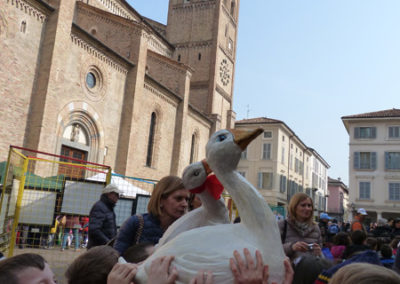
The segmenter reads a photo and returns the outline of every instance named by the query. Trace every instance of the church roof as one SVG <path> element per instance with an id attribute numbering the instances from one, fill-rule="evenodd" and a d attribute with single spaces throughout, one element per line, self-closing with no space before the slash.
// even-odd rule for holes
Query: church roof
<path id="1" fill-rule="evenodd" d="M 251 124 L 268 123 L 285 123 L 282 121 L 265 117 L 259 117 L 257 118 L 245 119 L 237 121 L 236 120 L 236 124 Z"/>
<path id="2" fill-rule="evenodd" d="M 373 112 L 359 114 L 346 116 L 343 116 L 342 119 L 364 118 L 383 118 L 396 117 L 400 117 L 400 109 L 393 108 L 393 109 L 384 110 Z"/>

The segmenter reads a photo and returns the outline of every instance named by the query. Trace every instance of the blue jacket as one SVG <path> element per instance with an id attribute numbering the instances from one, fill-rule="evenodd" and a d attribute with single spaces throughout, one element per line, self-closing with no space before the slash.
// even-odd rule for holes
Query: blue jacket
<path id="1" fill-rule="evenodd" d="M 88 233 L 89 239 L 88 244 L 88 248 L 101 245 L 105 245 L 109 241 L 117 235 L 116 217 L 113 209 L 115 204 L 110 201 L 105 195 L 102 195 L 99 201 L 94 204 L 90 212 L 89 219 L 89 229 Z"/>
<path id="2" fill-rule="evenodd" d="M 137 215 L 133 215 L 125 221 L 121 227 L 115 242 L 114 247 L 121 255 L 131 246 L 135 244 L 136 233 L 139 226 L 139 219 Z M 157 244 L 159 240 L 162 236 L 164 232 L 161 227 L 159 219 L 150 214 L 146 213 L 142 215 L 143 217 L 144 223 L 142 232 L 140 237 L 138 243 L 143 243 L 147 242 Z"/>

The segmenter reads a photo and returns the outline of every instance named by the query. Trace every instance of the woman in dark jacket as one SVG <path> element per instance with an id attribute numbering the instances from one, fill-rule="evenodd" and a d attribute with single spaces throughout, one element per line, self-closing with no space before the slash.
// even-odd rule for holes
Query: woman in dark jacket
<path id="1" fill-rule="evenodd" d="M 313 213 L 314 211 L 312 199 L 304 193 L 296 193 L 291 199 L 288 207 L 289 215 L 287 220 L 283 220 L 278 223 L 281 234 L 284 251 L 285 253 L 292 261 L 298 257 L 307 254 L 318 256 L 322 256 L 321 248 L 322 242 L 321 233 L 318 225 L 313 220 Z"/>
<path id="2" fill-rule="evenodd" d="M 119 198 L 120 192 L 116 185 L 112 184 L 108 184 L 104 189 L 101 196 L 100 200 L 94 204 L 90 212 L 89 219 L 89 229 L 88 236 L 89 234 L 88 246 L 87 244 L 88 249 L 92 247 L 106 244 L 117 235 L 116 217 L 114 212 L 114 208 Z"/>
<path id="3" fill-rule="evenodd" d="M 186 213 L 188 205 L 189 191 L 184 188 L 181 178 L 174 176 L 166 176 L 158 182 L 153 192 L 148 205 L 148 213 L 140 215 L 134 215 L 127 219 L 122 226 L 118 234 L 114 247 L 121 255 L 131 246 L 135 244 L 147 242 L 157 244 L 165 231 L 173 222 Z"/>

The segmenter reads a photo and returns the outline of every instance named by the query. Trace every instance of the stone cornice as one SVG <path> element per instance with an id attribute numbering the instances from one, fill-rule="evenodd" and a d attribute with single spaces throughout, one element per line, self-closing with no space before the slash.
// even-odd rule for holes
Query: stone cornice
<path id="1" fill-rule="evenodd" d="M 207 88 L 208 90 L 209 85 L 209 81 L 207 80 L 205 81 L 201 81 L 191 82 L 190 87 L 190 89 L 200 89 Z"/>
<path id="2" fill-rule="evenodd" d="M 207 127 L 211 127 L 213 122 L 204 114 L 193 106 L 194 105 L 189 104 L 188 107 L 188 112 L 189 116 L 193 118 L 193 119 Z"/>
<path id="3" fill-rule="evenodd" d="M 212 8 L 216 5 L 216 1 L 214 0 L 215 1 L 199 2 L 192 2 L 177 4 L 172 6 L 172 9 L 175 10 L 190 10 L 195 8 L 196 9 L 206 9 L 212 7 Z"/>
<path id="4" fill-rule="evenodd" d="M 72 42 L 82 48 L 86 51 L 113 68 L 122 73 L 126 74 L 130 68 L 136 66 L 131 62 L 126 59 L 93 37 L 77 25 L 72 23 L 71 38 Z"/>
<path id="5" fill-rule="evenodd" d="M 180 43 L 175 44 L 175 46 L 177 50 L 183 48 L 201 48 L 208 47 L 212 46 L 213 41 L 211 40 L 207 40 L 209 41 L 190 42 Z"/>
<path id="6" fill-rule="evenodd" d="M 8 4 L 12 5 L 24 12 L 28 15 L 35 17 L 37 20 L 43 23 L 47 18 L 54 10 L 54 8 L 53 8 L 46 3 L 40 0 L 6 0 Z"/>
<path id="7" fill-rule="evenodd" d="M 192 68 L 187 65 L 184 64 L 171 59 L 155 52 L 150 50 L 148 50 L 148 54 L 147 52 L 148 57 L 169 68 L 182 74 L 186 74 L 184 73 L 189 72 L 192 74 L 194 71 Z"/>
<path id="8" fill-rule="evenodd" d="M 147 75 L 145 76 L 144 89 L 145 89 L 149 91 L 166 102 L 174 106 L 175 107 L 179 106 L 178 105 L 182 100 L 182 98 L 158 82 L 154 79 Z"/>
<path id="9" fill-rule="evenodd" d="M 217 84 L 216 87 L 216 91 L 225 99 L 230 103 L 232 103 L 232 100 L 228 93 L 226 92 Z"/>
<path id="10" fill-rule="evenodd" d="M 222 4 L 222 9 L 225 15 L 229 18 L 232 25 L 236 28 L 237 28 L 237 24 L 235 20 L 229 12 L 227 8 L 223 5 Z"/>
<path id="11" fill-rule="evenodd" d="M 133 12 L 131 11 L 128 12 L 125 8 L 120 5 L 119 1 L 109 0 L 97 0 L 97 2 L 101 3 L 104 7 L 108 9 L 111 13 L 119 15 L 130 20 L 134 20 L 134 17 L 131 16 L 129 12 Z M 135 11 L 136 12 L 136 16 L 140 18 L 140 15 Z"/>
<path id="12" fill-rule="evenodd" d="M 89 5 L 82 2 L 77 2 L 77 8 L 78 12 L 95 18 L 106 23 L 109 23 L 124 29 L 128 30 L 136 35 L 142 35 L 144 26 L 132 20 L 121 17 L 111 13 Z"/>

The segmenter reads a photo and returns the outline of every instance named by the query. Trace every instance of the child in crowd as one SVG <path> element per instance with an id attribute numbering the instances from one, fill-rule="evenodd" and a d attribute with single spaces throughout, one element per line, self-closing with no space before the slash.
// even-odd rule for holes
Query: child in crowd
<path id="1" fill-rule="evenodd" d="M 366 240 L 366 244 L 371 250 L 378 251 L 378 242 L 376 238 L 372 237 L 368 237 Z"/>
<path id="2" fill-rule="evenodd" d="M 350 258 L 356 254 L 357 254 L 366 250 L 370 249 L 366 244 L 366 240 L 367 236 L 365 232 L 361 230 L 357 230 L 351 233 L 351 238 L 352 244 L 347 247 L 344 253 L 344 258 L 346 259 Z"/>
<path id="3" fill-rule="evenodd" d="M 351 241 L 349 236 L 348 233 L 344 232 L 340 232 L 333 238 L 334 244 L 331 248 L 331 253 L 334 259 L 334 263 L 340 263 L 343 259 L 344 251 L 346 250 L 347 246 L 349 246 Z"/>
<path id="4" fill-rule="evenodd" d="M 385 244 L 383 246 L 382 244 L 380 251 L 380 256 L 381 254 L 380 260 L 383 266 L 384 266 L 387 268 L 391 269 L 393 268 L 394 260 L 392 249 L 389 245 Z"/>
<path id="5" fill-rule="evenodd" d="M 47 263 L 43 257 L 37 254 L 29 253 L 25 253 L 5 259 L 0 261 L 0 283 L 15 284 L 38 284 L 40 283 L 53 284 L 57 283 L 54 274 Z"/>

